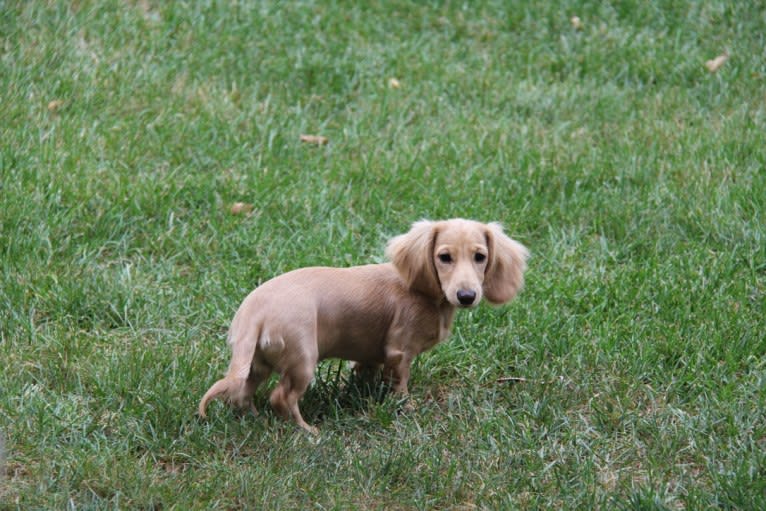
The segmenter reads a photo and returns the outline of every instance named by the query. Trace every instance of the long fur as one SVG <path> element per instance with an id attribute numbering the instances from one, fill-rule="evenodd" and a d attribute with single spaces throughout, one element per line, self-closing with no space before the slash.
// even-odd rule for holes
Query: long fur
<path id="1" fill-rule="evenodd" d="M 432 257 L 434 240 L 437 233 L 436 222 L 421 220 L 413 224 L 411 230 L 390 240 L 386 249 L 386 255 L 400 273 L 404 280 L 411 289 L 416 290 L 431 296 L 437 296 L 440 292 L 438 278 Z"/>
<path id="2" fill-rule="evenodd" d="M 486 229 L 490 255 L 484 283 L 484 296 L 491 304 L 501 304 L 512 300 L 524 285 L 524 274 L 529 253 L 526 247 L 504 234 L 502 226 L 498 223 L 488 223 Z"/>

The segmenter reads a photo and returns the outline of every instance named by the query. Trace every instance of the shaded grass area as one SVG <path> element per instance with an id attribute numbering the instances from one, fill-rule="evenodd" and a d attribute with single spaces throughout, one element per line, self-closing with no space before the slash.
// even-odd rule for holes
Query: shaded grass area
<path id="1" fill-rule="evenodd" d="M 0 433 L 5 439 L 5 476 L 0 481 L 0 508 L 217 507 L 422 509 L 445 508 L 759 508 L 764 506 L 766 225 L 764 9 L 755 2 L 623 2 L 612 5 L 581 2 L 369 3 L 85 2 L 0 2 L 0 262 Z M 301 408 L 322 433 L 314 440 L 272 416 L 261 394 L 261 417 L 240 417 L 217 404 L 206 423 L 193 416 L 198 398 L 226 367 L 225 331 L 240 300 L 258 283 L 287 270 L 306 265 L 347 265 L 381 261 L 384 242 L 420 217 L 498 220 L 533 252 L 526 289 L 512 305 L 460 313 L 451 340 L 417 359 L 411 383 L 417 410 L 407 414 L 378 388 L 361 388 L 339 362 L 325 362 Z M 727 50 L 731 58 L 716 74 L 708 73 L 703 62 Z M 331 140 L 327 147 L 301 145 L 299 134 L 320 133 Z M 251 214 L 232 215 L 228 207 L 238 200 L 255 206 Z M 570 24 L 572 14 L 584 21 L 580 31 Z"/>

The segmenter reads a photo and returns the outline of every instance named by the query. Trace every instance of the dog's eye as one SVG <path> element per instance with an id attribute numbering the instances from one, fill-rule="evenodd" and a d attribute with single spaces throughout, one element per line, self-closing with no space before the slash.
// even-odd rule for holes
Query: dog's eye
<path id="1" fill-rule="evenodd" d="M 452 258 L 450 254 L 448 253 L 443 253 L 438 255 L 439 260 L 443 263 L 450 263 L 452 262 Z"/>
<path id="2" fill-rule="evenodd" d="M 481 263 L 485 261 L 487 256 L 485 254 L 481 253 L 476 253 L 474 257 L 474 258 L 477 263 Z"/>

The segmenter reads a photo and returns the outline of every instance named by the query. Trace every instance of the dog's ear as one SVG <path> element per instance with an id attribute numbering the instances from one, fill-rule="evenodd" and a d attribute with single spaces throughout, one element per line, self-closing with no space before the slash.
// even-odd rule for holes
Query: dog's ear
<path id="1" fill-rule="evenodd" d="M 387 245 L 386 254 L 410 288 L 430 296 L 437 297 L 441 296 L 442 292 L 440 288 L 433 259 L 434 244 L 437 231 L 437 223 L 425 220 L 414 223 L 411 229 L 408 233 L 394 237 Z"/>
<path id="2" fill-rule="evenodd" d="M 487 267 L 485 271 L 484 288 L 484 295 L 491 304 L 500 304 L 511 301 L 524 285 L 524 273 L 529 252 L 523 245 L 504 234 L 502 227 L 499 223 L 491 223 L 486 226 L 486 235 L 489 254 Z"/>

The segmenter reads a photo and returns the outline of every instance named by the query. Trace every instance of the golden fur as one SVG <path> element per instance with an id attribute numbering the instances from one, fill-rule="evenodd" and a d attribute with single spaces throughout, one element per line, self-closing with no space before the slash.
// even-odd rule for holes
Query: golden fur
<path id="1" fill-rule="evenodd" d="M 209 400 L 222 397 L 234 405 L 256 411 L 251 400 L 256 388 L 275 371 L 281 378 L 270 396 L 270 403 L 279 414 L 294 421 L 307 431 L 316 432 L 301 416 L 298 403 L 311 381 L 318 362 L 326 358 L 338 358 L 355 361 L 359 367 L 383 367 L 396 392 L 406 396 L 411 362 L 419 354 L 445 339 L 449 333 L 456 307 L 474 307 L 484 298 L 495 305 L 510 301 L 522 287 L 528 252 L 524 246 L 505 235 L 498 223 L 485 224 L 469 220 L 454 219 L 443 221 L 419 221 L 406 233 L 390 240 L 386 253 L 392 262 L 345 268 L 311 267 L 292 271 L 265 282 L 246 297 L 234 317 L 229 334 L 232 356 L 227 374 L 207 391 L 199 405 L 199 415 L 204 417 Z"/>

